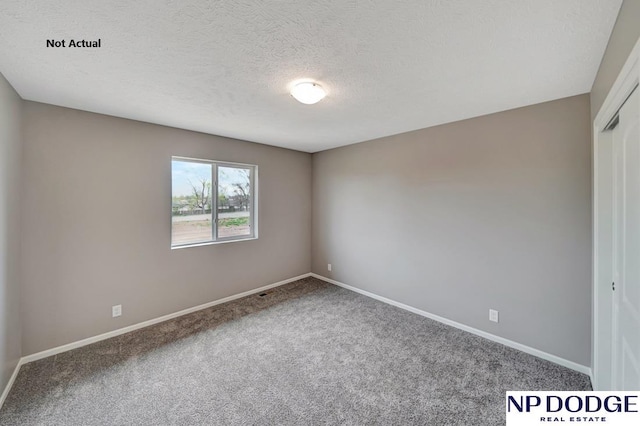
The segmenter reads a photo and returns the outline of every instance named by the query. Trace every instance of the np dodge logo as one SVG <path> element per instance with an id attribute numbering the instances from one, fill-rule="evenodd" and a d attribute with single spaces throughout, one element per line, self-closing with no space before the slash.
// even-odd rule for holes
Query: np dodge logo
<path id="1" fill-rule="evenodd" d="M 567 423 L 617 425 L 640 425 L 640 392 L 506 392 L 506 426 L 520 426 Z"/>

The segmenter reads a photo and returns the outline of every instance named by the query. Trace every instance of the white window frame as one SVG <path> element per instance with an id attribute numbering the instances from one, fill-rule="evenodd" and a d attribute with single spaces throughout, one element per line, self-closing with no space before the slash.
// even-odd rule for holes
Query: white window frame
<path id="1" fill-rule="evenodd" d="M 258 166 L 253 164 L 240 163 L 178 156 L 171 156 L 171 164 L 175 161 L 180 161 L 207 164 L 211 165 L 211 180 L 212 184 L 211 207 L 212 231 L 211 240 L 180 244 L 173 244 L 171 237 L 171 249 L 177 249 L 225 243 L 258 239 Z M 218 167 L 228 167 L 246 169 L 250 169 L 250 206 L 249 210 L 250 216 L 250 235 L 233 236 L 221 238 L 218 235 L 218 198 L 219 194 L 218 177 Z M 171 224 L 170 233 L 172 238 L 173 219 L 173 215 L 170 216 Z M 173 173 L 172 178 L 171 200 L 173 203 Z M 172 203 L 170 212 L 174 206 Z"/>

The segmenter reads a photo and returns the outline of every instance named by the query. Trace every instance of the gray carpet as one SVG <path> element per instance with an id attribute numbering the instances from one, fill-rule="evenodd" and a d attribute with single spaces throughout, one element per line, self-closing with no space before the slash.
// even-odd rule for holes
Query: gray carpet
<path id="1" fill-rule="evenodd" d="M 254 295 L 23 366 L 0 414 L 1 425 L 289 425 L 339 424 L 424 425 L 503 425 L 505 390 L 590 390 L 589 377 L 565 368 L 309 277 L 269 291 L 265 297 Z"/>

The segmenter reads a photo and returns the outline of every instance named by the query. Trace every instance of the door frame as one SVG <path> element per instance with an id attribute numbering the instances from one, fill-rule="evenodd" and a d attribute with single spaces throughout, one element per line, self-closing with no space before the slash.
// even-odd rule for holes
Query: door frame
<path id="1" fill-rule="evenodd" d="M 611 256 L 606 254 L 603 246 L 607 240 L 607 235 L 603 235 L 599 232 L 606 224 L 605 214 L 601 215 L 600 201 L 601 195 L 598 189 L 601 180 L 606 181 L 613 173 L 611 162 L 600 161 L 600 153 L 604 150 L 608 151 L 613 147 L 611 132 L 606 131 L 607 127 L 627 99 L 640 83 L 640 37 L 631 52 L 599 111 L 593 123 L 592 170 L 592 313 L 593 317 L 591 325 L 592 331 L 592 346 L 591 379 L 594 390 L 603 390 L 600 381 L 602 373 L 599 369 L 599 349 L 605 337 L 600 335 L 598 325 L 603 321 L 608 321 L 612 326 L 612 319 L 601 313 L 603 303 L 608 302 L 605 298 L 606 291 L 599 277 L 601 267 L 606 268 L 607 262 L 611 263 Z M 608 298 L 612 303 L 612 294 Z M 607 152 L 609 159 L 612 152 Z"/>

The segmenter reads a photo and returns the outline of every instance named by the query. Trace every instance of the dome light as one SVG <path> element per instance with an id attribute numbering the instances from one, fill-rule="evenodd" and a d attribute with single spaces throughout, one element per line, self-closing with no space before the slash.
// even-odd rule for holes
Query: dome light
<path id="1" fill-rule="evenodd" d="M 312 82 L 302 82 L 297 84 L 292 88 L 290 93 L 295 99 L 304 104 L 314 104 L 318 102 L 323 99 L 326 95 L 325 91 L 319 84 Z"/>

